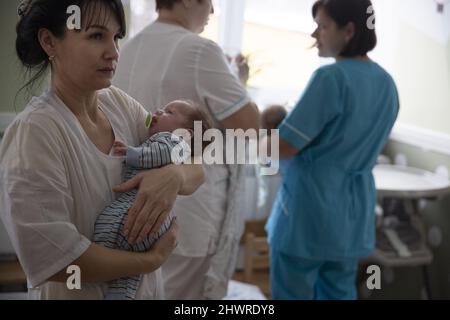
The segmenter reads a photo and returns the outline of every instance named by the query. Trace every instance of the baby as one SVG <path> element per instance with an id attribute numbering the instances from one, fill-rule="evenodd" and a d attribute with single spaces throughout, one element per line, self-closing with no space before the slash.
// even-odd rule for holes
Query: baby
<path id="1" fill-rule="evenodd" d="M 149 129 L 150 138 L 139 147 L 126 146 L 123 142 L 116 141 L 113 146 L 113 151 L 115 155 L 125 156 L 127 168 L 124 180 L 128 180 L 143 170 L 160 167 L 173 163 L 181 163 L 191 155 L 190 141 L 193 136 L 194 128 L 194 121 L 202 121 L 202 135 L 210 126 L 207 117 L 198 107 L 189 101 L 176 100 L 168 104 L 153 115 L 149 114 L 146 119 L 146 125 Z M 122 234 L 125 218 L 136 197 L 137 188 L 123 194 L 102 211 L 96 220 L 94 234 L 94 242 L 98 243 L 110 248 L 117 248 L 130 251 L 141 252 L 149 250 L 152 246 L 169 228 L 173 218 L 172 213 L 167 217 L 158 233 L 135 244 L 130 244 Z M 108 283 L 108 290 L 104 299 L 125 300 L 135 299 L 137 289 L 142 275 L 117 279 Z M 171 133 L 180 128 L 186 129 L 189 133 L 190 137 L 186 140 Z"/>

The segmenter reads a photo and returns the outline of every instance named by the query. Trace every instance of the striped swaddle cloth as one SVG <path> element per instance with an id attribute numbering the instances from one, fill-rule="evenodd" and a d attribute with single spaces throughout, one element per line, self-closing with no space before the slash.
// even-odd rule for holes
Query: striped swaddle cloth
<path id="1" fill-rule="evenodd" d="M 120 249 L 136 252 L 143 252 L 148 251 L 159 238 L 167 231 L 171 224 L 173 217 L 172 213 L 167 217 L 158 233 L 151 237 L 147 237 L 144 241 L 131 245 L 122 234 L 125 218 L 135 199 L 137 192 L 137 188 L 125 193 L 103 210 L 96 220 L 94 234 L 94 242 L 109 248 Z M 168 132 L 156 134 L 143 143 L 142 147 L 136 148 L 128 148 L 127 153 L 127 169 L 125 175 L 125 181 L 130 179 L 143 170 L 147 169 L 160 167 L 169 164 L 173 162 L 172 150 L 181 142 L 175 138 Z M 142 275 L 120 278 L 109 282 L 105 299 L 114 300 L 131 300 L 135 299 Z M 190 154 L 190 149 L 185 155 Z M 183 149 L 187 145 L 182 145 Z"/>

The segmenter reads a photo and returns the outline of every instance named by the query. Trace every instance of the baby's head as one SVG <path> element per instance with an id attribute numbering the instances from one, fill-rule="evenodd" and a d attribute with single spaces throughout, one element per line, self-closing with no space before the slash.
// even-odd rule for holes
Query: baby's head
<path id="1" fill-rule="evenodd" d="M 150 136 L 160 132 L 172 132 L 178 129 L 185 129 L 190 133 L 190 137 L 192 137 L 194 133 L 194 121 L 201 121 L 202 137 L 205 131 L 212 128 L 211 123 L 207 114 L 201 110 L 200 106 L 189 100 L 176 100 L 169 103 L 165 106 L 154 113 L 151 119 L 149 130 Z M 201 148 L 204 148 L 208 143 L 204 143 Z"/>
<path id="2" fill-rule="evenodd" d="M 269 130 L 268 134 L 270 134 L 270 130 L 272 129 L 276 129 L 286 116 L 287 115 L 287 111 L 286 110 L 283 106 L 279 105 L 271 105 L 264 110 L 261 115 L 261 128 Z"/>

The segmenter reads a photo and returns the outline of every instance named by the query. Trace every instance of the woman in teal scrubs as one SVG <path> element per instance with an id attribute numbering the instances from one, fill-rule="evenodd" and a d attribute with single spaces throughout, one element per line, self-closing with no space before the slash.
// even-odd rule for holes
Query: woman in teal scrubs
<path id="1" fill-rule="evenodd" d="M 312 36 L 316 39 L 320 57 L 333 57 L 337 62 L 317 69 L 296 106 L 279 127 L 280 141 L 280 157 L 292 159 L 282 182 L 266 227 L 271 248 L 271 277 L 272 295 L 274 299 L 357 299 L 355 280 L 359 258 L 369 255 L 374 247 L 375 238 L 374 213 L 376 192 L 372 170 L 396 119 L 399 107 L 398 95 L 394 81 L 386 71 L 368 57 L 367 53 L 376 46 L 376 38 L 370 0 L 319 0 L 313 5 L 312 14 L 318 26 Z"/>

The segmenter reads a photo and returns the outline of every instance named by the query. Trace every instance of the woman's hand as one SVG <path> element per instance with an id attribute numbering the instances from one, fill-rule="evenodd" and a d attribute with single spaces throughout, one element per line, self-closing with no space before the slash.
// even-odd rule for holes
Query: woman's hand
<path id="1" fill-rule="evenodd" d="M 133 244 L 141 241 L 150 234 L 158 232 L 164 221 L 170 212 L 177 196 L 184 182 L 182 177 L 176 165 L 170 165 L 156 169 L 152 169 L 139 174 L 113 189 L 114 192 L 126 192 L 139 187 L 135 200 L 127 215 L 123 230 L 124 235 L 127 237 L 129 243 Z"/>
<path id="2" fill-rule="evenodd" d="M 127 146 L 123 143 L 119 141 L 115 141 L 113 145 L 113 155 L 118 156 L 125 156 L 127 152 Z"/>
<path id="3" fill-rule="evenodd" d="M 229 55 L 225 55 L 227 60 L 230 65 L 232 65 L 233 71 L 239 79 L 242 84 L 242 85 L 246 86 L 247 83 L 249 78 L 250 68 L 248 62 L 248 58 L 247 58 L 243 55 L 240 53 L 233 57 Z"/>
<path id="4" fill-rule="evenodd" d="M 235 58 L 235 61 L 237 66 L 239 79 L 245 87 L 247 83 L 249 78 L 250 67 L 249 69 L 248 59 L 244 56 L 242 54 L 238 54 Z"/>
<path id="5" fill-rule="evenodd" d="M 149 271 L 152 272 L 161 266 L 165 262 L 172 252 L 176 247 L 178 243 L 177 241 L 178 225 L 175 217 L 172 222 L 170 227 L 154 245 L 149 251 L 147 257 L 149 261 L 149 266 L 151 266 Z"/>

